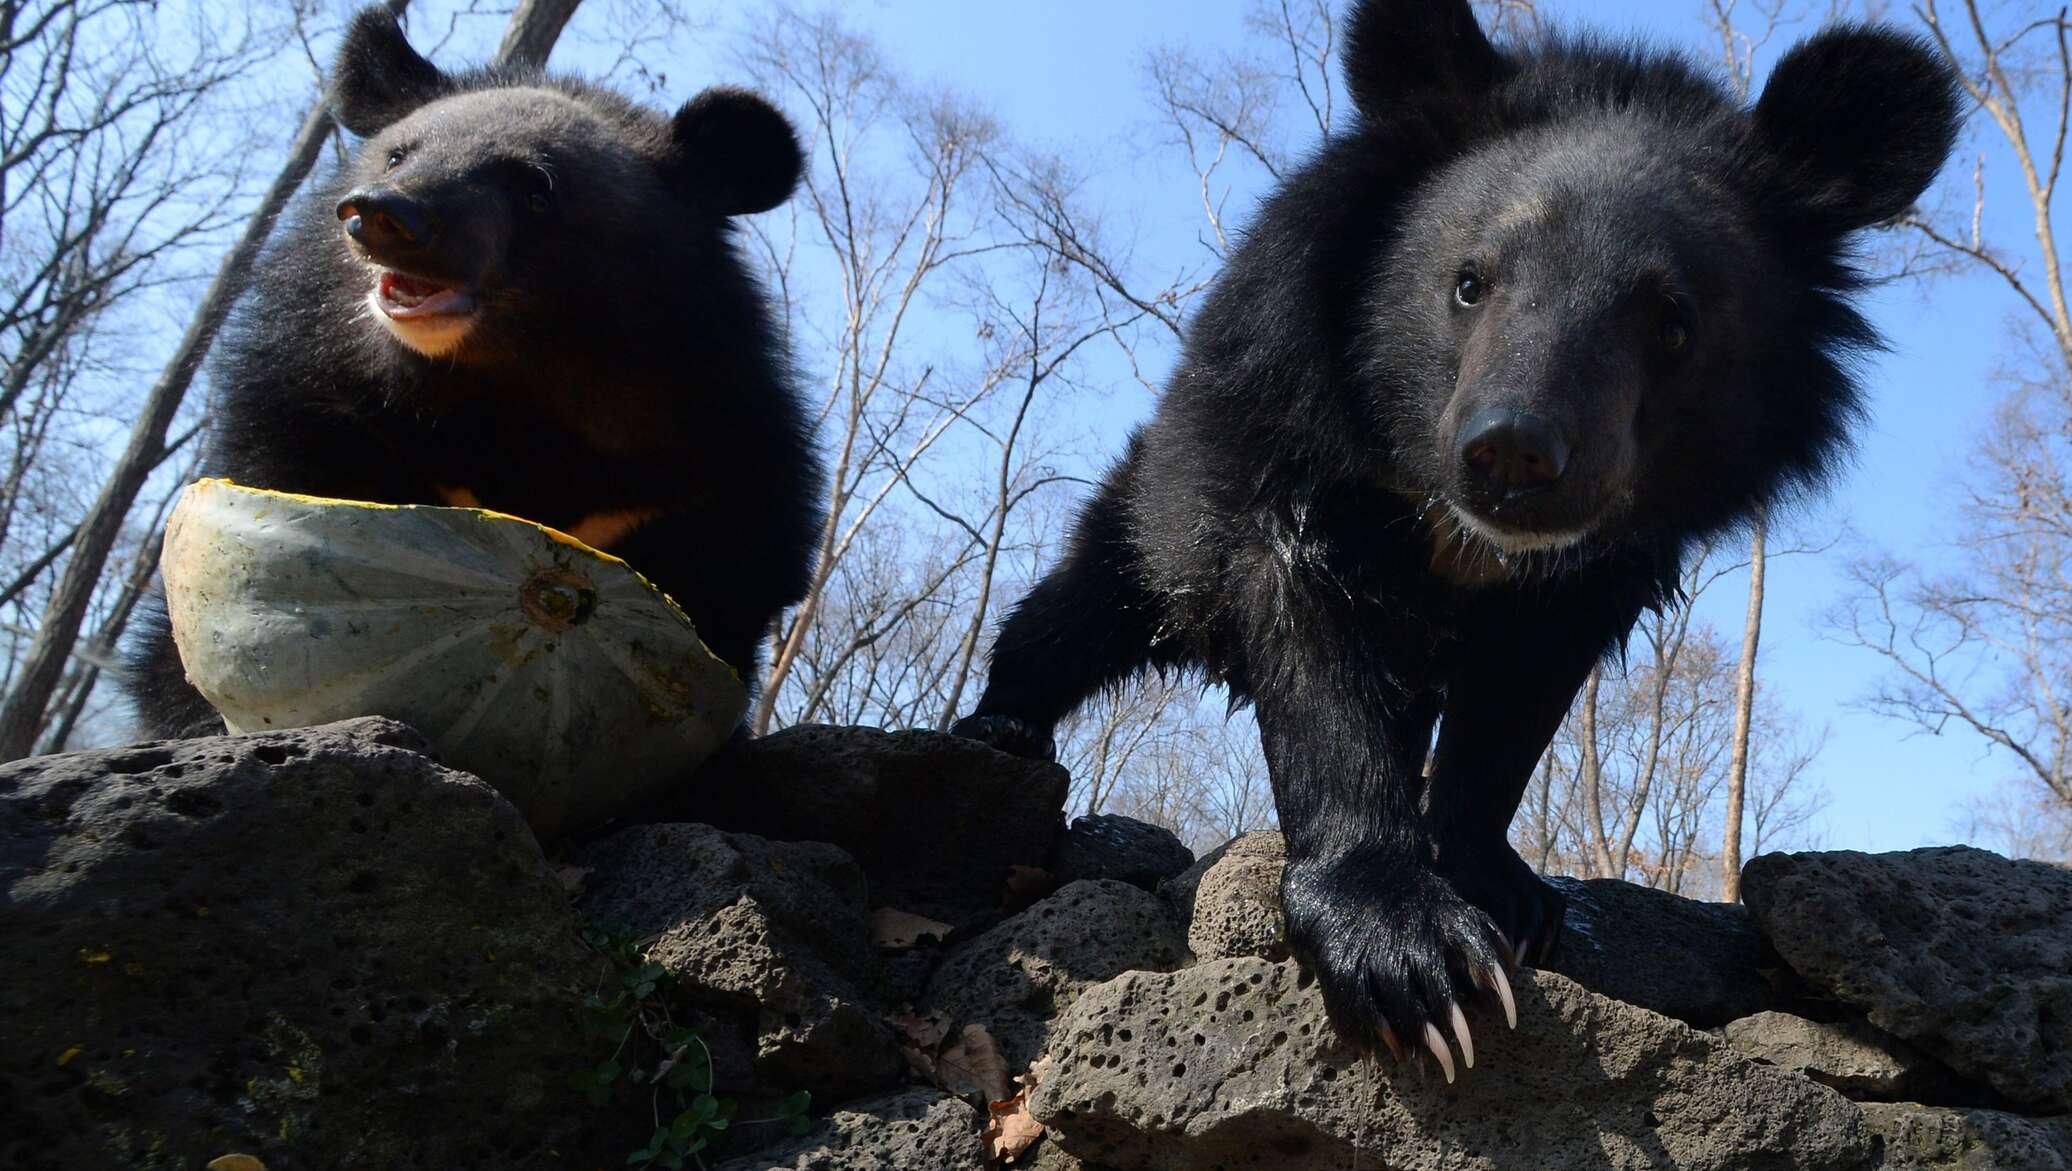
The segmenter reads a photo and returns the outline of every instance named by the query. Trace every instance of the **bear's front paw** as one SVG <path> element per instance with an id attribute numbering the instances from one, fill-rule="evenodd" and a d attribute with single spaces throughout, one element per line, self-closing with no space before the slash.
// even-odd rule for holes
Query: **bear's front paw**
<path id="1" fill-rule="evenodd" d="M 1379 1039 L 1400 1061 L 1408 1048 L 1430 1052 L 1450 1084 L 1456 1075 L 1448 1034 L 1459 1047 L 1464 1066 L 1474 1066 L 1473 1042 L 1462 1005 L 1478 999 L 1500 1006 L 1512 1028 L 1516 1026 L 1515 1002 L 1506 972 L 1508 948 L 1494 922 L 1427 867 L 1412 863 L 1343 858 L 1290 864 L 1283 881 L 1291 943 L 1315 972 L 1329 1015 L 1347 1037 L 1366 1048 Z"/>
<path id="2" fill-rule="evenodd" d="M 1456 891 L 1492 919 L 1518 962 L 1542 964 L 1553 955 L 1564 924 L 1566 898 L 1537 875 L 1507 842 L 1501 840 L 1479 847 L 1442 845 L 1438 853 L 1438 870 Z"/>
<path id="3" fill-rule="evenodd" d="M 950 730 L 953 735 L 986 743 L 997 750 L 1028 759 L 1047 761 L 1055 761 L 1055 745 L 1051 733 L 1013 716 L 1001 714 L 975 714 L 958 721 Z"/>

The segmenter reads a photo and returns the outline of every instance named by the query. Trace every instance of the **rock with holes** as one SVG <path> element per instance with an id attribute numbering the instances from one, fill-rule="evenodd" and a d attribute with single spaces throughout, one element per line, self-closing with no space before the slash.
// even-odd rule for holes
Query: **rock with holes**
<path id="1" fill-rule="evenodd" d="M 1941 1059 L 1960 1073 L 1988 1084 L 2011 1101 L 2046 1113 L 2072 1110 L 2072 870 L 2037 862 L 2015 861 L 1966 846 L 1873 855 L 1848 851 L 1759 856 L 1744 868 L 1743 896 L 1779 956 L 1813 987 L 1864 1011 L 1872 1023 Z"/>
<path id="2" fill-rule="evenodd" d="M 635 826 L 588 845 L 570 856 L 575 865 L 588 869 L 578 909 L 595 921 L 624 924 L 641 937 L 656 936 L 648 955 L 674 972 L 696 1002 L 738 1015 L 756 1038 L 755 1073 L 763 1088 L 779 1094 L 805 1088 L 826 1102 L 893 1085 L 904 1065 L 874 999 L 883 974 L 869 934 L 864 874 L 843 851 L 822 843 L 783 843 L 688 823 Z"/>
<path id="3" fill-rule="evenodd" d="M 1150 890 L 1157 890 L 1161 883 L 1187 870 L 1196 861 L 1191 851 L 1168 829 L 1124 816 L 1109 813 L 1076 818 L 1056 842 L 1048 867 L 1062 885 L 1085 879 L 1116 879 Z"/>
<path id="4" fill-rule="evenodd" d="M 780 1142 L 759 1152 L 720 1164 L 714 1171 L 985 1171 L 986 1153 L 979 1134 L 983 1122 L 975 1108 L 937 1090 L 911 1089 L 840 1107 L 805 1136 Z"/>
<path id="5" fill-rule="evenodd" d="M 1879 1171 L 2072 1171 L 2072 1118 L 2030 1118 L 1992 1110 L 1933 1107 L 1902 1103 L 1871 1103 L 1863 1108 L 1872 1131 L 1882 1141 L 1883 1155 Z"/>
<path id="6" fill-rule="evenodd" d="M 872 902 L 960 925 L 982 919 L 1001 905 L 1012 867 L 1044 867 L 1061 826 L 1061 811 L 1071 779 L 1061 766 L 1009 756 L 972 740 L 931 732 L 807 725 L 752 740 L 739 740 L 709 762 L 694 780 L 649 819 L 699 822 L 772 839 L 833 842 L 857 860 L 870 877 Z"/>
<path id="7" fill-rule="evenodd" d="M 1762 967 L 1761 939 L 1745 907 L 1700 902 L 1621 881 L 1554 879 L 1567 898 L 1568 910 L 1560 948 L 1545 966 L 1603 994 L 1703 1027 L 1712 1027 L 1766 1008 L 1775 998 Z M 1187 920 L 1190 949 L 1201 959 L 1253 956 L 1277 960 L 1288 957 L 1279 883 L 1286 856 L 1281 834 L 1252 833 L 1231 840 L 1162 888 Z"/>
<path id="8" fill-rule="evenodd" d="M 576 1005 L 598 975 L 538 846 L 515 810 L 483 782 L 434 764 L 410 728 L 371 718 L 292 732 L 213 738 L 22 760 L 0 768 L 0 1165 L 20 1171 L 109 1167 L 196 1168 L 226 1152 L 248 1152 L 276 1168 L 549 1167 L 587 1153 L 616 1163 L 626 1149 L 585 1132 L 590 1113 L 567 1085 L 571 1071 L 598 1058 L 576 1023 Z"/>
<path id="9" fill-rule="evenodd" d="M 1256 833 L 1237 837 L 1205 859 L 1205 863 L 1168 886 L 1167 894 L 1188 911 L 1188 943 L 1196 957 L 1202 960 L 1254 956 L 1275 960 L 1288 958 L 1286 918 L 1281 906 L 1280 883 L 1286 859 L 1284 840 L 1279 833 Z"/>
<path id="10" fill-rule="evenodd" d="M 1135 968 L 1166 972 L 1188 959 L 1184 934 L 1168 908 L 1158 897 L 1119 880 L 1074 882 L 953 952 L 938 969 L 923 999 L 923 1010 L 948 1012 L 952 1030 L 979 1023 L 996 1039 L 1011 1070 L 1021 1070 L 1044 1052 L 1053 1022 L 1085 988 Z"/>
<path id="11" fill-rule="evenodd" d="M 1703 1027 L 1713 1027 L 1772 1006 L 1776 998 L 1764 973 L 1761 938 L 1745 906 L 1697 901 L 1621 880 L 1556 878 L 1552 882 L 1566 896 L 1567 910 L 1560 945 L 1544 966 L 1602 994 Z"/>
<path id="12" fill-rule="evenodd" d="M 1873 1151 L 1860 1108 L 1827 1087 L 1745 1060 L 1723 1042 L 1676 1021 L 1589 992 L 1558 974 L 1532 973 L 1517 986 L 1520 1027 L 1512 1032 L 1487 1011 L 1473 1015 L 1478 1063 L 1456 1083 L 1354 1052 L 1331 1029 L 1314 985 L 1295 964 L 1248 958 L 1209 962 L 1171 974 L 1134 972 L 1084 992 L 1052 1029 L 1052 1071 L 1032 1095 L 1031 1109 L 1076 1159 L 1122 1171 L 1272 1167 L 1280 1171 L 1338 1171 L 1359 1165 L 1409 1171 L 1639 1171 L 1670 1167 L 1686 1171 L 1862 1171 Z"/>
<path id="13" fill-rule="evenodd" d="M 1859 1100 L 1900 1101 L 1913 1100 L 1946 1101 L 1964 1091 L 1947 1069 L 1909 1045 L 1860 1020 L 1819 1022 L 1772 1010 L 1732 1021 L 1723 1027 L 1723 1035 L 1734 1048 L 1751 1058 L 1807 1076 Z"/>

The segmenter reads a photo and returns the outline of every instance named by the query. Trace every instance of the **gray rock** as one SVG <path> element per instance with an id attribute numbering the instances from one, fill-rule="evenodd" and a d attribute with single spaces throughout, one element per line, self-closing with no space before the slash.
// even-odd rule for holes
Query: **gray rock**
<path id="1" fill-rule="evenodd" d="M 774 839 L 830 842 L 850 853 L 870 876 L 872 901 L 956 924 L 970 923 L 999 908 L 1010 866 L 1044 867 L 1060 829 L 1070 777 L 1062 767 L 1004 754 L 976 741 L 927 731 L 886 732 L 871 728 L 806 725 L 734 745 L 711 760 L 673 801 L 671 816 Z"/>
<path id="2" fill-rule="evenodd" d="M 1702 1027 L 1714 1027 L 1773 1005 L 1771 985 L 1762 972 L 1762 940 L 1746 907 L 1738 905 L 1702 902 L 1616 879 L 1552 879 L 1569 901 L 1563 935 L 1555 955 L 1543 965 L 1599 993 Z"/>
<path id="3" fill-rule="evenodd" d="M 718 1165 L 715 1171 L 984 1171 L 987 1165 L 980 1134 L 983 1123 L 974 1107 L 933 1089 L 913 1089 L 841 1107 L 806 1135 Z"/>
<path id="4" fill-rule="evenodd" d="M 1771 988 L 1761 969 L 1761 939 L 1745 907 L 1700 902 L 1621 881 L 1554 879 L 1569 901 L 1561 947 L 1545 965 L 1594 991 L 1703 1027 L 1714 1027 L 1770 1006 Z M 1279 833 L 1253 833 L 1231 840 L 1161 889 L 1189 923 L 1189 946 L 1199 959 L 1253 956 L 1276 960 L 1289 956 L 1278 888 L 1286 850 Z"/>
<path id="5" fill-rule="evenodd" d="M 2072 1168 L 2072 1118 L 2039 1119 L 1986 1110 L 1875 1103 L 1862 1106 L 1871 1130 L 1883 1142 L 1883 1160 L 1877 1165 L 1885 1171 L 2067 1171 Z"/>
<path id="6" fill-rule="evenodd" d="M 1984 1081 L 2010 1101 L 2050 1112 L 2072 1109 L 2072 872 L 2043 863 L 2013 861 L 1965 846 L 1876 855 L 1848 852 L 1761 855 L 1744 868 L 1743 895 L 1762 930 L 1787 964 L 1810 984 L 1864 1011 L 1873 1024 L 1928 1051 L 1965 1076 Z"/>
<path id="7" fill-rule="evenodd" d="M 984 1122 L 973 1108 L 940 1090 L 905 1090 L 841 1107 L 808 1134 L 720 1164 L 715 1171 L 985 1171 L 987 1149 L 977 1136 Z"/>
<path id="8" fill-rule="evenodd" d="M 566 1082 L 572 1071 L 603 1059 L 575 1017 L 600 968 L 581 945 L 563 893 L 520 815 L 485 783 L 433 764 L 416 733 L 392 721 L 368 719 L 295 731 L 171 742 L 24 760 L 0 767 L 0 1022 L 0 1164 L 15 1169 L 131 1167 L 185 1171 L 231 1151 L 254 1154 L 276 1168 L 545 1167 L 583 1156 L 617 1163 L 630 1143 L 589 1133 L 594 1117 Z"/>
<path id="9" fill-rule="evenodd" d="M 1949 1073 L 1921 1052 L 1862 1021 L 1818 1022 L 1786 1013 L 1766 1011 L 1727 1023 L 1722 1031 L 1727 1041 L 1743 1055 L 1800 1074 L 1841 1091 L 1856 1100 L 1901 1101 L 1928 1097 L 1949 1085 Z"/>
<path id="10" fill-rule="evenodd" d="M 1285 847 L 1280 834 L 1262 833 L 1236 838 L 1220 852 L 1220 857 L 1195 879 L 1187 938 L 1190 950 L 1201 960 L 1255 956 L 1271 960 L 1288 959 L 1286 918 L 1281 905 L 1280 884 L 1285 862 Z"/>
<path id="11" fill-rule="evenodd" d="M 971 1023 L 982 1024 L 998 1043 L 1011 1071 L 1020 1071 L 1045 1051 L 1053 1018 L 1068 1007 L 1083 989 L 1132 969 L 1169 970 L 1187 961 L 1186 942 L 1168 907 L 1155 896 L 1121 881 L 1103 880 L 1072 883 L 953 952 L 938 969 L 922 1001 L 923 1012 L 946 1010 L 951 1016 L 951 1033 Z"/>
<path id="12" fill-rule="evenodd" d="M 824 1100 L 848 1097 L 895 1085 L 904 1063 L 872 997 L 882 972 L 869 936 L 864 875 L 852 859 L 830 844 L 774 842 L 687 823 L 634 826 L 581 848 L 569 861 L 590 869 L 578 907 L 595 921 L 623 923 L 641 936 L 659 935 L 648 955 L 677 975 L 695 1001 L 725 1005 L 752 1017 L 757 1051 L 753 1068 L 762 1087 L 779 1093 L 805 1088 Z"/>
<path id="13" fill-rule="evenodd" d="M 1055 845 L 1049 867 L 1062 886 L 1078 880 L 1113 879 L 1155 891 L 1161 883 L 1187 870 L 1196 861 L 1191 851 L 1168 829 L 1121 815 L 1101 814 L 1076 818 Z"/>
<path id="14" fill-rule="evenodd" d="M 1053 1031 L 1052 1070 L 1032 1096 L 1031 1109 L 1074 1157 L 1128 1171 L 1173 1171 L 1270 1165 L 1280 1171 L 1341 1171 L 1354 1165 L 1404 1171 L 1640 1171 L 1644 1168 L 1859 1171 L 1870 1163 L 1872 1148 L 1859 1108 L 1834 1091 L 1743 1059 L 1722 1042 L 1678 1022 L 1588 992 L 1564 977 L 1540 972 L 1520 982 L 1516 1032 L 1478 1015 L 1479 1064 L 1456 1085 L 1351 1052 L 1329 1026 L 1314 985 L 1294 964 L 1240 958 L 1208 963 L 1167 975 L 1134 972 L 1083 993 Z"/>

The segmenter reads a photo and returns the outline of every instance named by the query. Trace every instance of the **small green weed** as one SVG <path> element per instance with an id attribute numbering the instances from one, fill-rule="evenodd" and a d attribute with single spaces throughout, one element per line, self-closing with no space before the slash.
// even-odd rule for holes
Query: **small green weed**
<path id="1" fill-rule="evenodd" d="M 586 1028 L 612 1051 L 603 1062 L 574 1074 L 570 1084 L 596 1106 L 609 1103 L 620 1085 L 649 1089 L 655 1129 L 647 1145 L 628 1154 L 627 1165 L 672 1169 L 704 1166 L 700 1153 L 731 1126 L 781 1125 L 794 1135 L 810 1130 L 810 1094 L 802 1090 L 785 1097 L 771 1118 L 737 1119 L 738 1102 L 715 1094 L 712 1053 L 696 1032 L 677 1023 L 670 1014 L 676 978 L 660 964 L 646 958 L 645 941 L 620 924 L 591 924 L 584 929 L 584 942 L 607 963 L 602 979 L 582 1005 Z"/>

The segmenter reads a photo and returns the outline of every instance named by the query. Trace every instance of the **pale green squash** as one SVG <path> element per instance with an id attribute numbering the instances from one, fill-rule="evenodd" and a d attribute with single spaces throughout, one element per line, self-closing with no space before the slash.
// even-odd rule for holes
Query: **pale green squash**
<path id="1" fill-rule="evenodd" d="M 379 505 L 255 490 L 223 480 L 203 480 L 186 488 L 169 521 L 162 565 L 173 631 L 188 677 L 236 732 L 298 727 L 365 715 L 385 715 L 411 724 L 432 740 L 444 762 L 480 776 L 508 796 L 543 836 L 596 824 L 679 781 L 733 732 L 745 711 L 747 695 L 735 670 L 710 655 L 681 609 L 624 563 L 554 530 L 511 516 L 473 508 Z"/>

